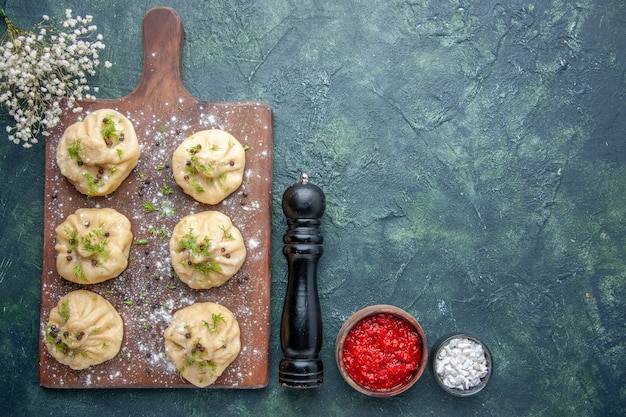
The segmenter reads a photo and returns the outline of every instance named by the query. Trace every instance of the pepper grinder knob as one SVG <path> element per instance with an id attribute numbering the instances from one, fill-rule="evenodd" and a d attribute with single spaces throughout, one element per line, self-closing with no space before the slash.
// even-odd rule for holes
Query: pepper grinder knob
<path id="1" fill-rule="evenodd" d="M 282 386 L 298 388 L 317 388 L 323 383 L 323 364 L 319 356 L 322 343 L 322 321 L 317 286 L 317 263 L 323 252 L 323 237 L 319 230 L 320 220 L 325 210 L 325 195 L 320 188 L 308 182 L 308 175 L 302 174 L 299 182 L 288 188 L 283 195 L 282 208 L 287 220 L 288 229 L 283 238 L 283 253 L 288 263 L 288 283 L 282 315 L 280 332 L 281 344 L 284 355 L 279 367 L 279 381 Z"/>

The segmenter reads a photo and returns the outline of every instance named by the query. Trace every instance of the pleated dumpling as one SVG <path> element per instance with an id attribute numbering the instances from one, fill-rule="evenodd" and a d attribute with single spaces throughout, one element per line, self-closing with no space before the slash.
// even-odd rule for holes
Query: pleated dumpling
<path id="1" fill-rule="evenodd" d="M 57 253 L 56 263 L 59 274 L 67 280 L 81 284 L 93 284 L 102 282 L 116 277 L 124 271 L 128 265 L 129 254 L 133 236 L 130 222 L 126 216 L 111 208 L 83 208 L 68 216 L 65 221 L 55 228 L 56 238 L 55 249 Z"/>
<path id="2" fill-rule="evenodd" d="M 89 114 L 83 121 L 74 123 L 66 129 L 56 149 L 56 160 L 61 172 L 75 187 L 80 192 L 89 196 L 103 196 L 114 192 L 127 177 L 137 164 L 140 154 L 140 149 L 136 133 L 132 124 L 127 118 L 117 111 L 110 109 L 101 109 Z"/>
<path id="3" fill-rule="evenodd" d="M 218 211 L 205 211 L 184 217 L 174 228 L 170 242 L 170 256 L 174 270 L 182 282 L 194 289 L 207 289 L 222 285 L 238 272 L 246 258 L 246 250 L 242 234 L 232 223 L 230 217 Z"/>
<path id="4" fill-rule="evenodd" d="M 61 363 L 77 370 L 84 369 L 102 363 L 115 357 L 120 350 L 124 334 L 124 325 L 122 319 L 114 307 L 103 297 L 93 292 L 86 290 L 76 290 L 62 297 L 57 305 L 50 311 L 49 320 L 45 327 L 44 344 L 50 354 Z"/>
<path id="5" fill-rule="evenodd" d="M 214 383 L 217 379 L 239 354 L 241 348 L 239 324 L 231 311 L 224 306 L 212 302 L 196 303 L 177 311 L 173 315 L 171 323 L 164 333 L 165 352 L 171 361 L 176 367 L 181 377 L 198 387 L 205 387 Z"/>
<path id="6" fill-rule="evenodd" d="M 245 165 L 245 150 L 239 141 L 229 133 L 218 129 L 211 129 L 198 132 L 190 136 L 177 147 L 172 158 L 172 167 L 175 180 L 185 193 L 202 203 L 214 205 L 219 203 L 238 188 L 242 184 Z"/>

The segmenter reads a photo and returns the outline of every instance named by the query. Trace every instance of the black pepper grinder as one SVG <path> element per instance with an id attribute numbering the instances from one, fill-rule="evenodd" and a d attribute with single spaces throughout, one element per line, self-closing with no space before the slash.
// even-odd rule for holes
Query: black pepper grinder
<path id="1" fill-rule="evenodd" d="M 320 188 L 308 182 L 308 175 L 302 174 L 299 182 L 289 187 L 283 195 L 282 208 L 287 220 L 288 229 L 283 238 L 284 245 L 283 251 L 288 263 L 288 282 L 281 322 L 281 345 L 284 355 L 279 368 L 279 381 L 282 386 L 298 388 L 317 388 L 323 383 L 323 364 L 319 356 L 322 343 L 322 321 L 317 286 L 317 263 L 323 252 L 323 237 L 319 229 L 320 221 L 325 209 L 325 195 Z"/>

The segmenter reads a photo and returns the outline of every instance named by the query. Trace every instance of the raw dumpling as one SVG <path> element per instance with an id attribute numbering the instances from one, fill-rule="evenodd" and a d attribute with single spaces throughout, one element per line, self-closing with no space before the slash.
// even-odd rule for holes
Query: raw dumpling
<path id="1" fill-rule="evenodd" d="M 131 229 L 131 224 L 127 217 L 111 208 L 83 208 L 68 216 L 65 221 L 55 228 L 56 238 L 55 249 L 57 253 L 56 263 L 59 274 L 67 280 L 81 284 L 94 284 L 116 277 L 124 271 L 128 265 L 129 254 L 133 236 Z"/>
<path id="2" fill-rule="evenodd" d="M 124 334 L 124 322 L 113 306 L 103 297 L 93 292 L 85 290 L 77 290 L 70 293 L 61 298 L 57 306 L 50 311 L 49 321 L 45 327 L 44 344 L 50 354 L 61 363 L 77 370 L 88 368 L 114 358 L 120 350 Z"/>
<path id="3" fill-rule="evenodd" d="M 89 196 L 103 196 L 114 192 L 127 177 L 137 164 L 140 153 L 140 149 L 134 128 L 130 121 L 120 113 L 111 109 L 100 109 L 90 114 L 82 121 L 73 124 L 66 129 L 56 149 L 56 160 L 61 172 L 76 188 L 80 192 Z"/>
<path id="4" fill-rule="evenodd" d="M 193 289 L 206 289 L 222 285 L 238 272 L 246 258 L 246 249 L 241 233 L 232 223 L 228 216 L 218 211 L 205 211 L 184 217 L 174 228 L 170 242 L 170 256 L 174 270 L 180 279 Z"/>
<path id="5" fill-rule="evenodd" d="M 165 331 L 164 336 L 165 352 L 169 358 L 178 370 L 181 377 L 198 387 L 205 387 L 213 383 L 217 379 L 239 354 L 241 346 L 239 325 L 231 311 L 222 305 L 211 302 L 193 304 L 174 313 L 171 324 Z"/>
<path id="6" fill-rule="evenodd" d="M 185 193 L 202 203 L 214 205 L 219 203 L 238 188 L 242 183 L 245 164 L 245 150 L 238 140 L 230 134 L 221 130 L 213 129 L 198 132 L 189 137 L 177 147 L 173 155 L 172 162 L 173 175 L 177 183 Z"/>

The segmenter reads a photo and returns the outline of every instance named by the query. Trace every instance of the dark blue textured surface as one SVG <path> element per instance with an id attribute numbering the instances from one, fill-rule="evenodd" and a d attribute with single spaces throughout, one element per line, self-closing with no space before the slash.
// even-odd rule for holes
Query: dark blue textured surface
<path id="1" fill-rule="evenodd" d="M 186 26 L 182 76 L 189 91 L 203 101 L 266 101 L 274 110 L 272 333 L 270 386 L 256 391 L 192 390 L 47 390 L 38 386 L 37 371 L 43 204 L 44 146 L 24 150 L 8 142 L 3 128 L 0 132 L 0 343 L 1 396 L 9 415 L 192 416 L 206 415 L 335 416 L 397 415 L 510 416 L 626 415 L 626 220 L 626 103 L 626 3 L 620 0 L 474 2 L 454 0 L 291 1 L 287 0 L 141 1 L 95 0 L 0 0 L 0 4 L 18 25 L 29 26 L 46 14 L 62 16 L 66 7 L 81 15 L 92 14 L 107 46 L 101 57 L 114 63 L 93 80 L 103 98 L 122 97 L 134 89 L 142 74 L 141 20 L 148 9 L 157 5 L 175 7 Z M 497 367 L 489 388 L 472 399 L 446 397 L 427 371 L 410 391 L 388 400 L 366 398 L 343 383 L 334 362 L 334 339 L 343 321 L 357 309 L 376 303 L 396 304 L 420 320 L 431 346 L 439 336 L 457 330 L 475 334 L 489 344 Z M 286 228 L 280 204 L 283 191 L 304 171 L 326 193 L 327 207 L 322 226 L 325 248 L 319 267 L 319 286 L 324 325 L 325 383 L 319 390 L 287 390 L 277 384 L 280 350 L 278 328 L 286 284 L 286 263 L 282 254 L 282 237 Z"/>

